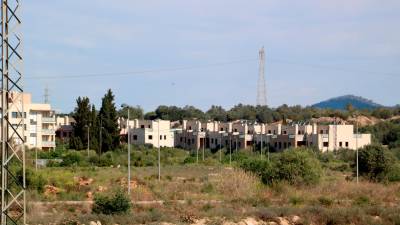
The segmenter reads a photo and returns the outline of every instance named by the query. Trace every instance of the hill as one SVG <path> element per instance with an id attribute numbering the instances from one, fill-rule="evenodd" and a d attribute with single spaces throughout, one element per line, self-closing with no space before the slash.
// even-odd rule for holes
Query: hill
<path id="1" fill-rule="evenodd" d="M 328 100 L 320 102 L 316 104 L 312 105 L 312 107 L 326 109 L 328 108 L 333 109 L 340 109 L 345 110 L 347 105 L 350 104 L 356 109 L 372 109 L 380 107 L 384 107 L 381 105 L 376 103 L 371 100 L 362 97 L 351 95 L 344 95 L 346 96 L 335 97 L 337 98 L 332 98 Z"/>

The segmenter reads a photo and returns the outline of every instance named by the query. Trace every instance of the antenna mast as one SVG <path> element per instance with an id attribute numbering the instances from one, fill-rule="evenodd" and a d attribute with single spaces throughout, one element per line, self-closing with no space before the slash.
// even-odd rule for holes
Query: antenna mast
<path id="1" fill-rule="evenodd" d="M 268 105 L 267 104 L 266 93 L 265 74 L 265 55 L 264 48 L 263 46 L 259 52 L 259 74 L 257 86 L 257 105 L 264 106 Z"/>
<path id="2" fill-rule="evenodd" d="M 25 190 L 26 186 L 25 179 L 25 149 L 24 144 L 25 140 L 24 131 L 24 118 L 25 116 L 23 104 L 22 67 L 23 62 L 22 53 L 22 41 L 20 11 L 21 7 L 20 0 L 1 0 L 1 63 L 0 67 L 1 75 L 1 105 L 0 114 L 2 115 L 0 119 L 1 123 L 0 137 L 1 147 L 1 225 L 14 224 L 26 224 L 25 218 L 26 210 L 26 201 Z"/>

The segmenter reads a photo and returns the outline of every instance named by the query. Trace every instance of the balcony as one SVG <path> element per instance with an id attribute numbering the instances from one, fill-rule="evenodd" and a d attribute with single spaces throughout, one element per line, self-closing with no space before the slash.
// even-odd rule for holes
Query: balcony
<path id="1" fill-rule="evenodd" d="M 42 123 L 55 123 L 55 117 L 42 117 Z"/>
<path id="2" fill-rule="evenodd" d="M 54 141 L 42 141 L 42 147 L 55 147 L 56 146 Z"/>
<path id="3" fill-rule="evenodd" d="M 45 135 L 55 135 L 55 130 L 53 129 L 42 129 L 42 134 Z"/>

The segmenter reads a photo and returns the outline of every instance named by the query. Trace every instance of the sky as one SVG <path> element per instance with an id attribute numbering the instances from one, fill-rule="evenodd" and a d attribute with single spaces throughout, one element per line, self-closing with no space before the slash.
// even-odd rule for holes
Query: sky
<path id="1" fill-rule="evenodd" d="M 44 102 L 44 89 L 48 86 L 50 103 L 57 112 L 67 113 L 73 111 L 78 96 L 87 96 L 98 108 L 107 89 L 111 88 L 115 95 L 117 107 L 122 104 L 139 105 L 146 111 L 152 111 L 159 105 L 193 105 L 206 111 L 211 105 L 220 105 L 228 109 L 237 103 L 256 104 L 258 69 L 258 51 L 264 45 L 266 55 L 265 70 L 268 106 L 275 107 L 283 104 L 294 105 L 310 105 L 329 98 L 347 94 L 362 96 L 384 105 L 400 104 L 400 12 L 400 0 L 335 0 L 303 1 L 283 0 L 253 0 L 249 1 L 231 0 L 148 0 L 144 1 L 130 0 L 37 0 L 23 2 L 22 16 L 24 41 L 24 52 L 25 90 L 32 93 L 34 102 Z"/>

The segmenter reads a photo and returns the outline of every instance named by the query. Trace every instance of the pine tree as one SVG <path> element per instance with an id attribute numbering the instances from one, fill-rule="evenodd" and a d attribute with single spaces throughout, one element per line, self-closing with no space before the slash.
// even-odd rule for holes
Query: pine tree
<path id="1" fill-rule="evenodd" d="M 84 149 L 86 145 L 87 141 L 87 133 L 89 128 L 90 122 L 90 103 L 89 98 L 85 97 L 78 97 L 77 101 L 76 99 L 77 104 L 76 108 L 74 110 L 73 115 L 72 115 L 75 120 L 75 122 L 73 126 L 73 136 L 70 140 L 70 148 L 78 150 Z"/>
<path id="2" fill-rule="evenodd" d="M 90 149 L 95 150 L 97 151 L 99 148 L 99 124 L 97 116 L 97 112 L 95 106 L 96 105 L 92 105 L 90 119 Z"/>
<path id="3" fill-rule="evenodd" d="M 102 99 L 102 105 L 98 115 L 98 119 L 100 123 L 99 129 L 101 129 L 101 151 L 104 152 L 115 149 L 119 146 L 120 142 L 120 130 L 118 124 L 118 117 L 117 112 L 114 101 L 114 96 L 110 88 Z"/>

